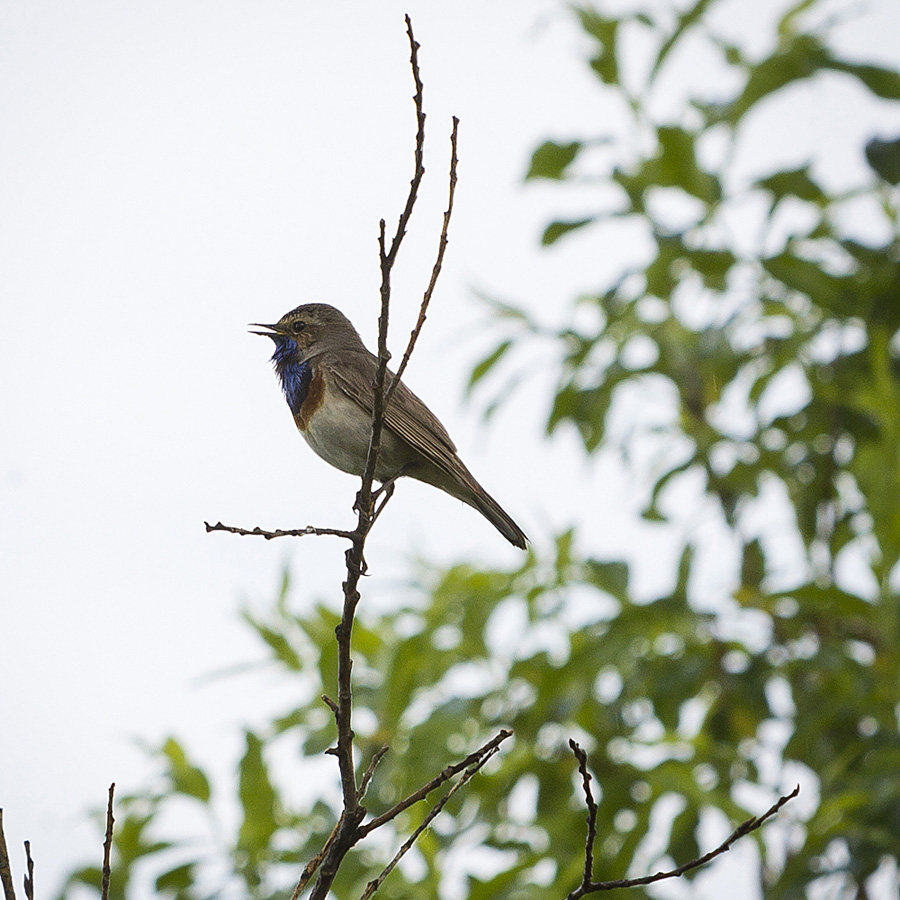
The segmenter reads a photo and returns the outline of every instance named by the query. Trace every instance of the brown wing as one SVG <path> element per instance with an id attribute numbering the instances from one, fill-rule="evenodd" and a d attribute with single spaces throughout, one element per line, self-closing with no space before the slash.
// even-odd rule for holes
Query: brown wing
<path id="1" fill-rule="evenodd" d="M 490 495 L 485 492 L 457 456 L 455 446 L 443 426 L 418 397 L 400 382 L 385 413 L 385 426 L 435 465 L 435 471 L 429 471 L 427 466 L 413 475 L 443 490 L 478 510 L 514 545 L 524 549 L 527 545 L 527 538 L 518 526 Z M 344 350 L 340 368 L 329 366 L 329 374 L 345 392 L 371 415 L 374 395 L 373 384 L 378 361 L 368 351 L 353 353 L 350 359 Z"/>
<path id="2" fill-rule="evenodd" d="M 446 470 L 456 457 L 456 448 L 445 428 L 418 397 L 404 385 L 401 381 L 391 400 L 385 415 L 385 425 L 441 468 Z M 373 385 L 377 363 L 375 357 L 367 352 L 353 354 L 353 360 L 347 360 L 348 364 L 333 368 L 330 373 L 344 390 L 371 414 L 374 394 Z M 388 383 L 393 374 L 388 370 Z"/>

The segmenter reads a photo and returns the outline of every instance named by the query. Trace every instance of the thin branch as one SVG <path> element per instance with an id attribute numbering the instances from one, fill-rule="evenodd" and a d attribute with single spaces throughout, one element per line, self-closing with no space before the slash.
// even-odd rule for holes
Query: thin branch
<path id="1" fill-rule="evenodd" d="M 106 831 L 104 843 L 104 854 L 102 870 L 101 893 L 101 900 L 108 900 L 111 872 L 110 860 L 113 837 L 113 827 L 114 823 L 113 806 L 115 783 L 111 783 L 108 794 L 108 803 L 106 819 Z"/>
<path id="2" fill-rule="evenodd" d="M 414 36 L 410 17 L 407 13 L 405 19 L 411 52 L 410 61 L 415 86 L 414 99 L 417 123 L 414 157 L 414 171 L 405 205 L 399 217 L 396 229 L 388 249 L 386 235 L 386 225 L 383 219 L 379 222 L 379 255 L 381 278 L 381 306 L 378 335 L 378 363 L 374 387 L 372 429 L 366 465 L 358 498 L 361 530 L 364 514 L 368 519 L 367 525 L 371 526 L 371 487 L 379 450 L 384 416 L 386 375 L 390 354 L 387 348 L 387 341 L 392 271 L 413 211 L 424 174 L 425 114 L 423 108 L 423 88 L 418 61 L 418 50 L 420 46 Z"/>
<path id="3" fill-rule="evenodd" d="M 26 900 L 34 900 L 34 863 L 30 851 L 30 842 L 26 840 L 24 845 L 26 856 L 26 873 L 24 876 L 24 889 Z"/>
<path id="4" fill-rule="evenodd" d="M 441 798 L 429 812 L 423 821 L 408 838 L 397 852 L 394 857 L 377 878 L 369 882 L 360 900 L 369 900 L 378 889 L 405 853 L 409 850 L 420 835 L 431 823 L 441 811 L 454 794 L 468 782 L 486 763 L 500 749 L 495 746 L 480 759 L 469 767 L 456 784 L 454 784 L 445 796 Z"/>
<path id="5" fill-rule="evenodd" d="M 0 882 L 2 884 L 5 900 L 16 900 L 15 892 L 10 863 L 3 827 L 3 811 L 0 807 Z"/>
<path id="6" fill-rule="evenodd" d="M 638 878 L 599 882 L 588 881 L 569 893 L 564 900 L 578 900 L 586 894 L 619 888 L 627 888 L 646 885 L 674 877 L 679 877 L 688 871 L 703 866 L 718 856 L 728 851 L 736 841 L 761 827 L 768 819 L 777 814 L 784 805 L 799 794 L 799 785 L 790 793 L 781 797 L 761 816 L 749 818 L 741 824 L 715 849 L 674 869 Z"/>
<path id="7" fill-rule="evenodd" d="M 392 268 L 404 236 L 416 202 L 420 185 L 425 173 L 424 165 L 425 115 L 423 108 L 423 88 L 418 61 L 418 50 L 420 46 L 414 37 L 410 16 L 406 14 L 405 19 L 411 52 L 410 62 L 415 85 L 414 99 L 417 123 L 414 158 L 414 172 L 405 206 L 399 217 L 397 228 L 391 243 L 390 249 L 383 257 L 389 268 Z"/>
<path id="8" fill-rule="evenodd" d="M 427 795 L 461 771 L 472 765 L 495 751 L 503 741 L 512 736 L 513 732 L 507 729 L 502 729 L 496 736 L 458 763 L 448 766 L 430 781 L 382 814 L 373 819 L 360 828 L 360 838 L 365 836 L 391 820 L 414 804 L 424 799 Z"/>
<path id="9" fill-rule="evenodd" d="M 358 584 L 365 568 L 364 557 L 365 542 L 374 518 L 373 484 L 384 422 L 384 396 L 388 360 L 387 340 L 391 287 L 391 273 L 417 198 L 424 171 L 425 116 L 423 110 L 423 88 L 418 63 L 418 45 L 413 34 L 411 20 L 408 14 L 405 18 L 411 51 L 410 60 L 415 86 L 414 100 L 417 120 L 414 173 L 407 198 L 389 249 L 386 242 L 386 227 L 383 219 L 379 225 L 379 251 L 381 275 L 381 305 L 378 334 L 378 360 L 374 388 L 372 426 L 366 462 L 355 504 L 358 515 L 358 523 L 346 555 L 347 577 L 342 586 L 344 597 L 341 621 L 335 630 L 338 647 L 338 692 L 335 716 L 338 735 L 336 750 L 341 777 L 343 813 L 332 842 L 319 865 L 317 878 L 309 900 L 325 900 L 338 869 L 345 855 L 361 837 L 359 826 L 366 813 L 360 803 L 361 795 L 357 784 L 353 755 L 351 657 L 352 628 L 356 609 L 360 599 Z"/>
<path id="10" fill-rule="evenodd" d="M 585 851 L 585 861 L 582 885 L 590 884 L 593 872 L 593 848 L 596 838 L 596 826 L 598 807 L 593 797 L 590 784 L 591 776 L 587 769 L 587 755 L 581 746 L 571 738 L 569 744 L 578 761 L 579 770 L 582 776 L 583 790 L 588 811 L 587 822 L 587 833 Z"/>
<path id="11" fill-rule="evenodd" d="M 451 145 L 451 156 L 449 178 L 449 192 L 448 205 L 443 217 L 443 222 L 437 254 L 430 280 L 423 297 L 417 322 L 411 333 L 407 348 L 385 396 L 385 407 L 389 403 L 406 368 L 425 321 L 428 308 L 441 270 L 448 239 L 448 233 L 457 181 L 458 156 L 457 152 L 458 118 L 454 116 L 452 120 Z"/>
<path id="12" fill-rule="evenodd" d="M 299 529 L 277 529 L 273 531 L 264 530 L 257 526 L 252 529 L 246 529 L 241 527 L 225 525 L 219 521 L 214 525 L 204 522 L 207 533 L 219 531 L 248 536 L 261 536 L 268 540 L 284 536 L 299 537 L 311 535 L 328 536 L 335 536 L 351 540 L 354 538 L 354 532 L 344 530 L 309 526 Z"/>
<path id="13" fill-rule="evenodd" d="M 389 749 L 388 745 L 384 745 L 375 753 L 360 783 L 359 791 L 360 802 L 364 797 L 369 784 L 379 763 Z"/>

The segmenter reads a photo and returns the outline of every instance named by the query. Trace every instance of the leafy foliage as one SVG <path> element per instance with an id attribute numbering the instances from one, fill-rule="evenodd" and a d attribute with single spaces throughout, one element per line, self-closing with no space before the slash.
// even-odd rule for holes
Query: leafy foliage
<path id="1" fill-rule="evenodd" d="M 717 511 L 720 541 L 736 550 L 728 598 L 705 596 L 697 573 L 703 538 L 687 532 L 670 592 L 650 602 L 637 602 L 626 562 L 598 559 L 571 531 L 554 538 L 550 554 L 530 553 L 517 571 L 479 571 L 467 565 L 420 573 L 411 600 L 398 612 L 362 615 L 354 634 L 355 697 L 361 772 L 381 745 L 390 744 L 365 800 L 376 815 L 505 726 L 516 730 L 500 755 L 455 799 L 378 892 L 386 898 L 438 897 L 455 876 L 470 900 L 562 897 L 581 880 L 585 812 L 567 739 L 573 736 L 589 750 L 601 810 L 595 879 L 642 874 L 667 856 L 680 863 L 698 855 L 700 822 L 714 810 L 735 822 L 757 812 L 801 773 L 819 800 L 803 817 L 785 810 L 777 843 L 755 834 L 761 864 L 756 877 L 767 900 L 803 896 L 815 881 L 829 876 L 844 896 L 856 896 L 885 859 L 900 863 L 900 606 L 897 595 L 900 554 L 900 256 L 897 142 L 876 138 L 865 149 L 873 175 L 850 195 L 837 196 L 821 181 L 816 163 L 737 180 L 730 169 L 746 118 L 793 83 L 835 73 L 884 101 L 900 101 L 900 72 L 839 57 L 825 33 L 801 27 L 819 0 L 803 0 L 783 14 L 769 55 L 754 60 L 707 24 L 720 0 L 700 0 L 673 17 L 655 4 L 618 16 L 584 8 L 576 13 L 594 48 L 589 64 L 603 90 L 625 99 L 634 136 L 604 170 L 589 148 L 610 142 L 604 133 L 542 143 L 526 176 L 566 183 L 588 173 L 619 191 L 617 210 L 548 225 L 542 243 L 591 239 L 591 226 L 615 216 L 633 216 L 646 225 L 651 259 L 577 302 L 599 312 L 599 327 L 568 326 L 553 334 L 514 304 L 492 304 L 501 339 L 471 373 L 470 390 L 513 368 L 529 342 L 548 341 L 559 362 L 547 430 L 575 428 L 588 455 L 619 446 L 621 430 L 609 426 L 627 395 L 631 408 L 650 395 L 672 398 L 668 416 L 635 420 L 626 440 L 649 451 L 629 457 L 646 486 L 645 518 L 665 523 L 673 493 L 700 484 L 694 499 Z M 271 759 L 284 744 L 310 766 L 334 741 L 333 719 L 318 698 L 335 684 L 334 612 L 322 605 L 300 615 L 288 608 L 288 579 L 270 615 L 246 617 L 278 669 L 305 682 L 307 700 L 246 737 L 238 774 L 239 825 L 231 837 L 215 827 L 210 779 L 174 739 L 158 750 L 161 784 L 120 804 L 112 898 L 127 898 L 148 862 L 161 895 L 187 900 L 221 892 L 223 883 L 251 899 L 284 896 L 337 821 L 335 794 L 315 785 L 298 801 Z M 716 48 L 736 87 L 730 96 L 697 93 L 660 123 L 649 112 L 688 39 Z M 365 842 L 348 856 L 333 889 L 336 897 L 355 897 L 423 816 L 420 803 L 395 822 L 394 841 Z M 642 83 L 622 86 L 623 49 L 633 31 L 652 38 L 655 50 Z M 205 839 L 157 840 L 168 810 L 191 808 L 210 822 Z M 753 243 L 734 241 L 728 224 L 737 208 L 758 210 Z M 658 209 L 662 192 L 696 212 L 684 227 L 673 227 Z M 846 206 L 867 200 L 868 236 L 849 230 Z M 99 886 L 98 870 L 74 872 L 69 885 Z M 219 881 L 208 890 L 211 858 Z"/>
<path id="2" fill-rule="evenodd" d="M 816 178 L 816 165 L 765 173 L 741 185 L 729 170 L 744 119 L 764 101 L 794 82 L 838 71 L 878 98 L 897 101 L 900 73 L 840 58 L 828 47 L 825 34 L 802 31 L 799 19 L 818 4 L 807 0 L 784 14 L 773 54 L 754 62 L 703 25 L 710 3 L 701 1 L 682 14 L 668 39 L 649 11 L 599 23 L 594 12 L 586 30 L 609 50 L 608 36 L 633 28 L 655 28 L 661 50 L 640 91 L 631 90 L 634 144 L 657 149 L 613 162 L 606 173 L 590 170 L 590 180 L 612 179 L 623 193 L 617 214 L 641 217 L 654 246 L 651 262 L 580 302 L 596 306 L 603 322 L 591 332 L 568 326 L 555 336 L 561 362 L 548 428 L 575 427 L 588 454 L 616 444 L 608 426 L 623 400 L 661 392 L 674 399 L 671 418 L 630 430 L 628 440 L 653 449 L 653 464 L 640 472 L 648 484 L 646 518 L 666 520 L 666 499 L 677 486 L 702 483 L 705 496 L 716 503 L 727 540 L 741 548 L 731 599 L 709 613 L 711 599 L 683 589 L 641 611 L 652 634 L 652 607 L 671 601 L 684 621 L 675 634 L 686 651 L 673 672 L 642 659 L 648 705 L 661 725 L 659 743 L 704 691 L 714 695 L 685 760 L 667 760 L 674 792 L 687 802 L 670 835 L 668 852 L 677 858 L 694 839 L 698 808 L 713 805 L 730 815 L 741 784 L 783 788 L 787 770 L 813 772 L 821 800 L 810 822 L 794 826 L 787 859 L 774 858 L 762 843 L 760 880 L 767 898 L 797 896 L 816 879 L 831 873 L 848 896 L 855 896 L 885 858 L 900 861 L 900 805 L 892 774 L 900 757 L 897 715 L 900 704 L 897 599 L 900 552 L 900 239 L 897 202 L 897 141 L 874 139 L 865 150 L 875 177 L 847 196 L 835 196 Z M 693 96 L 680 124 L 656 123 L 648 113 L 671 51 L 690 29 L 702 32 L 722 52 L 722 65 L 742 72 L 742 86 L 730 100 Z M 701 201 L 689 225 L 674 229 L 656 214 L 653 198 L 664 187 Z M 723 225 L 736 207 L 757 200 L 756 246 L 737 246 Z M 844 213 L 851 199 L 867 198 L 867 234 L 882 234 L 881 242 L 853 234 Z M 725 646 L 715 637 L 735 632 L 742 620 L 755 622 L 756 639 Z M 547 332 L 526 317 L 517 333 L 505 333 L 503 347 Z M 782 551 L 794 532 L 801 550 L 785 570 Z M 786 495 L 794 524 L 787 527 L 772 496 Z M 780 775 L 764 777 L 758 761 L 774 753 Z M 775 723 L 787 730 L 783 747 L 766 740 Z M 609 62 L 601 81 L 618 91 L 616 68 Z M 576 154 L 560 177 L 586 173 Z M 698 792 L 687 787 L 698 769 L 709 779 Z M 596 769 L 606 774 L 609 761 L 599 748 Z M 621 612 L 608 625 L 613 634 L 624 626 Z M 581 136 L 568 146 L 589 146 L 594 136 Z M 637 337 L 644 345 L 637 365 L 632 351 Z M 700 538 L 687 536 L 683 550 L 702 545 Z M 711 133 L 719 140 L 719 154 L 709 153 Z"/>

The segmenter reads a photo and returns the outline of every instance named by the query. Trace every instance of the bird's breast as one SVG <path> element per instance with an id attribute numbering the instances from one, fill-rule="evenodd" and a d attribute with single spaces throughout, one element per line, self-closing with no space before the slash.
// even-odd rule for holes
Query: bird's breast
<path id="1" fill-rule="evenodd" d="M 323 405 L 325 397 L 325 381 L 320 367 L 312 367 L 309 363 L 305 363 L 306 376 L 302 383 L 302 390 L 298 390 L 294 397 L 288 397 L 288 402 L 291 409 L 296 426 L 303 434 L 307 431 L 313 418 Z"/>
<path id="2" fill-rule="evenodd" d="M 339 388 L 321 367 L 316 367 L 311 379 L 306 397 L 299 411 L 294 414 L 295 423 L 306 441 L 316 454 L 335 467 L 351 474 L 361 474 L 364 469 L 372 421 L 365 411 Z"/>

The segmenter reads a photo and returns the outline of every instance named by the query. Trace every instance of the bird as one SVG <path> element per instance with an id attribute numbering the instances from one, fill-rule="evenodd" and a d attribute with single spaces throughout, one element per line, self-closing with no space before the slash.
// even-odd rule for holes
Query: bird
<path id="1" fill-rule="evenodd" d="M 307 303 L 294 308 L 273 324 L 252 323 L 250 327 L 267 330 L 250 332 L 271 338 L 275 345 L 271 360 L 297 429 L 317 455 L 341 471 L 360 477 L 364 472 L 372 426 L 377 359 L 366 347 L 350 320 L 338 309 L 325 303 Z M 380 448 L 374 476 L 379 483 L 391 485 L 397 477 L 408 476 L 438 488 L 478 510 L 512 545 L 526 550 L 527 536 L 500 505 L 482 488 L 459 457 L 448 432 L 426 405 L 400 380 L 385 411 Z M 388 384 L 394 372 L 388 371 Z"/>

